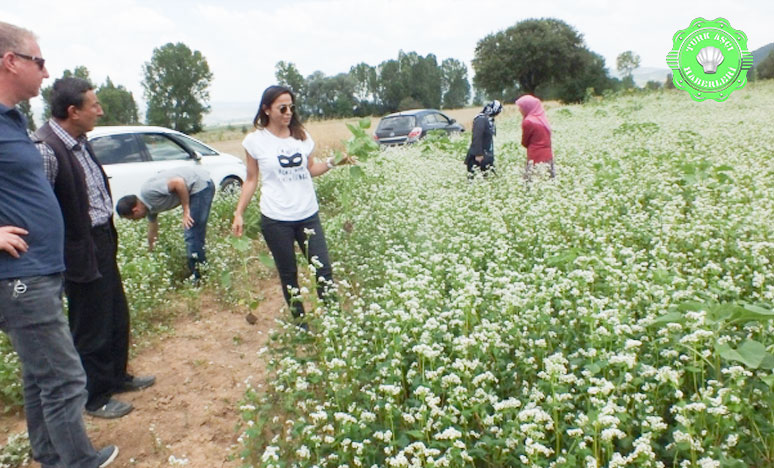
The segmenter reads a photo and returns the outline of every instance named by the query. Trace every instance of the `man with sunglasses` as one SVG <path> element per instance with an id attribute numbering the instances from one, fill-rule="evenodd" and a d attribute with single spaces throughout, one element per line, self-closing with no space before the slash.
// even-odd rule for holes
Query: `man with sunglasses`
<path id="1" fill-rule="evenodd" d="M 206 227 L 215 190 L 214 184 L 207 170 L 198 166 L 188 167 L 184 166 L 161 172 L 145 182 L 139 195 L 130 195 L 120 198 L 116 210 L 121 217 L 136 220 L 147 217 L 148 221 L 148 246 L 152 251 L 158 234 L 157 214 L 181 206 L 183 211 L 182 222 L 190 272 L 192 281 L 197 285 L 201 277 L 199 265 L 206 262 L 205 247 Z"/>
<path id="2" fill-rule="evenodd" d="M 132 405 L 114 398 L 115 393 L 138 390 L 151 386 L 156 381 L 152 376 L 136 377 L 127 373 L 129 341 L 129 310 L 116 258 L 118 239 L 113 222 L 113 206 L 108 180 L 86 137 L 86 133 L 93 129 L 103 112 L 92 85 L 88 81 L 73 77 L 56 80 L 52 88 L 50 99 L 52 118 L 35 133 L 47 177 L 59 202 L 65 225 L 65 288 L 69 309 L 68 319 L 75 344 L 86 372 L 88 398 L 85 411 L 91 416 L 110 419 L 124 416 L 132 410 Z"/>
<path id="3" fill-rule="evenodd" d="M 84 370 L 74 346 L 63 311 L 61 296 L 62 288 L 64 225 L 55 194 L 45 179 L 41 157 L 27 134 L 25 118 L 14 106 L 20 102 L 38 95 L 42 79 L 49 77 L 35 37 L 30 31 L 0 21 L 0 327 L 8 336 L 21 361 L 24 390 L 25 413 L 33 458 L 45 468 L 62 467 L 84 467 L 91 468 L 108 466 L 117 456 L 118 448 L 111 445 L 96 452 L 86 433 L 82 415 L 86 398 Z"/>

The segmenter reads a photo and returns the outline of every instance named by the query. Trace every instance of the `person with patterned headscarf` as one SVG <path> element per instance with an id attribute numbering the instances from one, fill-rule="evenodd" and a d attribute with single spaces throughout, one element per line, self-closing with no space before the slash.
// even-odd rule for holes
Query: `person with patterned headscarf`
<path id="1" fill-rule="evenodd" d="M 515 101 L 523 117 L 522 126 L 522 145 L 527 149 L 526 178 L 528 179 L 535 164 L 545 163 L 550 165 L 550 172 L 552 179 L 555 175 L 554 163 L 551 143 L 551 127 L 548 121 L 541 102 L 538 98 L 530 95 L 524 95 Z"/>
<path id="2" fill-rule="evenodd" d="M 493 138 L 496 133 L 496 129 L 494 121 L 495 117 L 502 111 L 502 105 L 499 101 L 495 100 L 484 106 L 481 112 L 477 114 L 473 121 L 471 144 L 465 160 L 468 172 L 468 178 L 474 178 L 477 167 L 486 176 L 494 172 L 494 157 Z"/>

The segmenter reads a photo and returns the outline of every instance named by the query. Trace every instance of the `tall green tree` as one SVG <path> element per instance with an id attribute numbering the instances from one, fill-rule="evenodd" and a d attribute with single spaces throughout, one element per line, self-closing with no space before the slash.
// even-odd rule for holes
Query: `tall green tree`
<path id="1" fill-rule="evenodd" d="M 126 125 L 138 123 L 138 107 L 131 92 L 121 85 L 115 86 L 108 76 L 105 83 L 95 91 L 101 104 L 104 114 L 99 121 L 100 125 Z"/>
<path id="2" fill-rule="evenodd" d="M 303 104 L 306 95 L 307 87 L 307 82 L 303 76 L 292 62 L 279 61 L 275 66 L 275 74 L 278 84 L 285 86 L 293 91 L 298 101 Z"/>
<path id="3" fill-rule="evenodd" d="M 442 106 L 445 108 L 457 108 L 464 107 L 470 99 L 471 90 L 467 75 L 467 68 L 465 64 L 458 60 L 451 58 L 447 58 L 442 62 L 441 66 L 442 84 L 441 88 L 442 94 Z"/>
<path id="4" fill-rule="evenodd" d="M 401 66 L 397 60 L 392 59 L 382 62 L 378 67 L 378 94 L 379 103 L 383 111 L 388 112 L 394 112 L 398 109 L 400 101 L 409 94 L 408 93 L 401 78 L 400 72 Z"/>
<path id="5" fill-rule="evenodd" d="M 349 73 L 342 73 L 332 77 L 327 77 L 322 72 L 318 71 L 306 78 L 308 86 L 306 99 L 303 105 L 310 115 L 320 118 L 336 118 L 352 116 L 358 104 L 355 94 L 356 82 Z"/>
<path id="6" fill-rule="evenodd" d="M 378 89 L 378 77 L 376 68 L 362 62 L 350 68 L 349 74 L 355 82 L 355 90 L 354 94 L 355 98 L 358 102 L 355 112 L 356 116 L 365 116 L 376 112 L 376 104 Z"/>
<path id="7" fill-rule="evenodd" d="M 774 78 L 774 50 L 772 50 L 760 64 L 756 67 L 757 75 L 757 79 L 770 79 Z"/>
<path id="8" fill-rule="evenodd" d="M 72 77 L 84 79 L 93 85 L 88 69 L 84 66 L 76 66 L 73 70 L 65 69 L 61 77 L 62 78 L 67 78 Z M 53 82 L 52 84 L 41 89 L 41 96 L 43 97 L 44 103 L 43 117 L 45 121 L 51 118 L 51 110 L 50 103 L 51 93 L 53 89 Z"/>
<path id="9" fill-rule="evenodd" d="M 37 129 L 33 113 L 31 107 L 30 100 L 24 100 L 18 103 L 17 107 L 22 114 L 26 117 L 27 121 L 27 126 L 29 130 L 33 132 Z"/>
<path id="10" fill-rule="evenodd" d="M 632 74 L 634 70 L 638 68 L 640 65 L 641 60 L 639 55 L 629 50 L 625 51 L 617 56 L 616 65 L 618 70 L 622 77 L 622 82 L 625 88 L 631 88 L 635 86 Z"/>
<path id="11" fill-rule="evenodd" d="M 505 30 L 488 35 L 477 43 L 472 64 L 475 71 L 474 84 L 486 91 L 489 96 L 503 99 L 514 97 L 508 95 L 509 91 L 517 88 L 524 93 L 536 94 L 540 86 L 553 85 L 563 85 L 573 80 L 577 70 L 594 62 L 589 60 L 582 36 L 573 28 L 561 20 L 549 18 L 524 20 Z"/>
<path id="12" fill-rule="evenodd" d="M 170 127 L 184 133 L 193 133 L 201 131 L 203 127 L 202 123 L 203 115 L 211 109 L 208 104 L 209 96 L 208 89 L 213 79 L 213 75 L 205 58 L 199 51 L 193 51 L 183 43 L 168 43 L 154 50 L 150 62 L 146 62 L 143 67 L 144 77 L 142 84 L 148 105 L 146 119 L 149 124 Z"/>

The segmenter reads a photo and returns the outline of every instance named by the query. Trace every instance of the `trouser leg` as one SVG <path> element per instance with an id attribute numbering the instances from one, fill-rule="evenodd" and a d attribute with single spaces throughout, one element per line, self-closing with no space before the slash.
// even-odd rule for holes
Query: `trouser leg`
<path id="1" fill-rule="evenodd" d="M 69 320 L 74 342 L 86 372 L 88 397 L 87 408 L 91 410 L 97 409 L 109 401 L 114 389 L 120 387 L 126 378 L 127 371 L 129 336 L 129 311 L 116 261 L 117 244 L 114 235 L 107 225 L 92 228 L 92 234 L 96 247 L 98 266 L 101 278 L 87 283 L 65 282 L 69 308 Z"/>
<path id="2" fill-rule="evenodd" d="M 261 230 L 267 245 L 273 256 L 281 282 L 283 294 L 293 316 L 298 317 L 304 315 L 304 308 L 300 300 L 293 300 L 289 290 L 298 290 L 297 267 L 294 246 L 295 237 L 293 223 L 274 220 L 262 215 Z"/>
<path id="3" fill-rule="evenodd" d="M 84 388 L 86 378 L 64 317 L 61 298 L 62 280 L 60 275 L 53 275 L 21 279 L 17 281 L 0 280 L 0 328 L 7 332 L 21 362 L 25 400 L 25 410 L 33 458 L 45 466 L 53 466 L 95 468 L 97 463 L 96 453 L 87 436 L 82 416 L 86 395 Z"/>
<path id="4" fill-rule="evenodd" d="M 197 279 L 201 277 L 198 265 L 206 262 L 206 256 L 205 247 L 207 223 L 215 190 L 213 182 L 211 180 L 205 189 L 191 195 L 190 200 L 190 210 L 191 216 L 194 221 L 194 225 L 190 228 L 184 231 L 184 237 L 186 245 L 188 266 L 191 274 Z"/>

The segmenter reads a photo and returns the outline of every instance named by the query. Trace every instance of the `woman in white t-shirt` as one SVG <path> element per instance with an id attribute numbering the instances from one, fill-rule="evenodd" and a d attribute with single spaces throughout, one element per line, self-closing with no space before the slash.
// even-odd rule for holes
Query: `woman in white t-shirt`
<path id="1" fill-rule="evenodd" d="M 300 300 L 290 300 L 299 290 L 294 245 L 298 244 L 310 263 L 314 260 L 319 263 L 316 272 L 318 280 L 318 296 L 325 300 L 328 288 L 332 283 L 332 271 L 325 238 L 318 214 L 318 204 L 312 178 L 322 174 L 334 167 L 333 158 L 329 158 L 324 163 L 309 156 L 314 148 L 314 142 L 299 120 L 295 110 L 295 98 L 290 89 L 280 86 L 271 86 L 264 91 L 258 111 L 253 122 L 256 130 L 246 136 L 242 144 L 246 151 L 247 176 L 234 215 L 232 230 L 237 237 L 243 234 L 243 214 L 257 187 L 259 172 L 261 176 L 260 210 L 262 214 L 261 231 L 274 259 L 281 280 L 283 293 L 294 317 L 302 317 L 305 311 Z M 341 162 L 351 162 L 348 158 Z"/>

